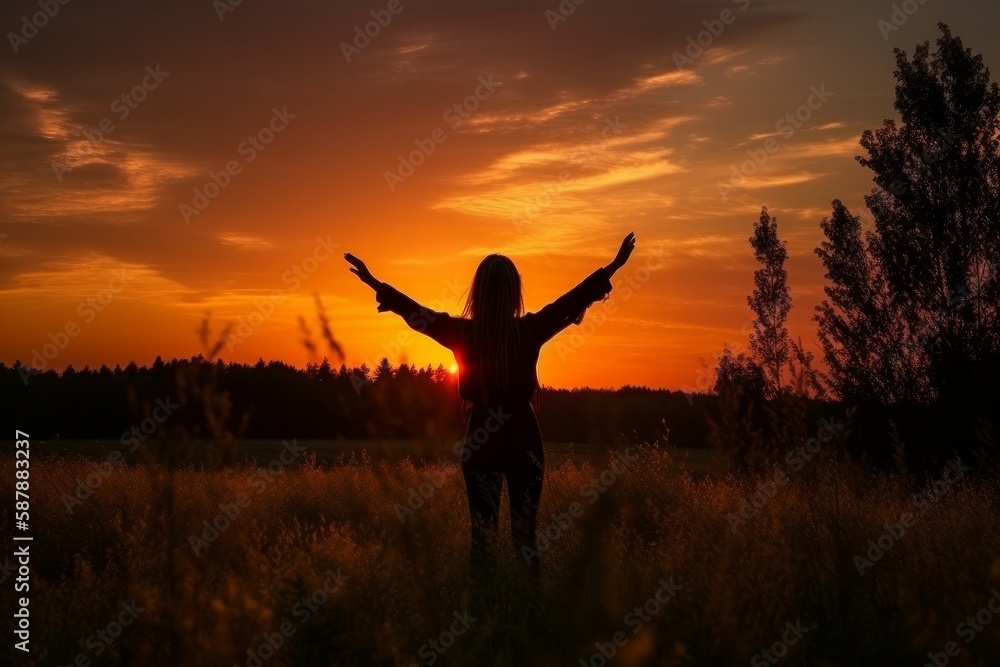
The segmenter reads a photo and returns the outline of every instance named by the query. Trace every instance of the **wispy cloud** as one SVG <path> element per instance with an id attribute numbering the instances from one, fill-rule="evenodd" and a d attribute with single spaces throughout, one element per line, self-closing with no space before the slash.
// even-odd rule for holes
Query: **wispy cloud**
<path id="1" fill-rule="evenodd" d="M 22 145 L 32 146 L 30 155 L 21 155 L 18 166 L 0 183 L 5 203 L 13 217 L 27 219 L 84 215 L 129 213 L 151 209 L 159 203 L 166 187 L 195 173 L 193 167 L 147 146 L 136 145 L 85 126 L 75 118 L 78 114 L 73 107 L 64 103 L 58 91 L 49 87 L 30 84 L 22 80 L 7 79 L 5 83 L 24 103 Z"/>
<path id="2" fill-rule="evenodd" d="M 274 246 L 271 242 L 262 238 L 245 234 L 233 232 L 229 232 L 217 235 L 217 238 L 222 244 L 234 247 L 240 250 L 261 250 Z"/>

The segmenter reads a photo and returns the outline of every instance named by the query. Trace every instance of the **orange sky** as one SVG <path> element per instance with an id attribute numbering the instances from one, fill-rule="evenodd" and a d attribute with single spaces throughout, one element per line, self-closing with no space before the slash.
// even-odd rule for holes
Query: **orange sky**
<path id="1" fill-rule="evenodd" d="M 872 179 L 855 161 L 860 133 L 893 115 L 893 50 L 936 38 L 942 20 L 991 66 L 1000 62 L 995 3 L 930 1 L 891 30 L 892 2 L 616 2 L 588 0 L 562 21 L 545 14 L 558 2 L 512 2 L 490 7 L 450 1 L 404 0 L 391 16 L 385 3 L 245 2 L 223 13 L 207 1 L 178 7 L 117 2 L 69 3 L 33 33 L 21 19 L 35 5 L 9 2 L 0 12 L 7 43 L 0 50 L 0 221 L 0 362 L 31 361 L 51 340 L 66 342 L 45 365 L 56 369 L 190 356 L 201 351 L 195 331 L 207 310 L 217 332 L 228 322 L 246 322 L 222 358 L 243 361 L 278 358 L 300 366 L 312 358 L 301 344 L 297 316 L 305 315 L 318 342 L 313 292 L 320 296 L 349 363 L 452 363 L 451 354 L 425 338 L 396 343 L 405 326 L 396 315 L 376 313 L 373 293 L 349 273 L 342 257 L 347 250 L 366 260 L 375 275 L 423 302 L 457 314 L 477 262 L 491 251 L 510 255 L 522 272 L 527 310 L 536 310 L 611 260 L 623 235 L 634 230 L 639 241 L 632 260 L 615 278 L 614 313 L 566 331 L 542 349 L 541 383 L 559 387 L 640 385 L 707 389 L 704 369 L 726 342 L 745 347 L 754 260 L 747 240 L 762 205 L 770 207 L 789 246 L 794 303 L 790 329 L 815 351 L 812 311 L 821 296 L 822 267 L 813 253 L 831 199 L 842 198 L 857 214 Z M 392 18 L 363 49 L 346 48 L 374 11 Z M 406 178 L 386 177 L 420 144 L 427 154 Z M 678 58 L 707 26 L 717 30 L 704 53 Z M 752 154 L 768 158 L 743 180 L 731 176 Z"/>

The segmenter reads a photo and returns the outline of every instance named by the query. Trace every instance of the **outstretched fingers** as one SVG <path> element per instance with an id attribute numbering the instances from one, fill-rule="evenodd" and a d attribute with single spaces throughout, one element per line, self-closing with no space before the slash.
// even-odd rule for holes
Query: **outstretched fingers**
<path id="1" fill-rule="evenodd" d="M 344 253 L 345 260 L 353 266 L 350 269 L 351 273 L 357 275 L 361 280 L 367 284 L 372 284 L 374 279 L 364 262 L 354 255 L 350 253 Z"/>
<path id="2" fill-rule="evenodd" d="M 619 268 L 625 264 L 635 247 L 635 236 L 634 232 L 630 232 L 622 242 L 613 264 L 617 268 Z"/>

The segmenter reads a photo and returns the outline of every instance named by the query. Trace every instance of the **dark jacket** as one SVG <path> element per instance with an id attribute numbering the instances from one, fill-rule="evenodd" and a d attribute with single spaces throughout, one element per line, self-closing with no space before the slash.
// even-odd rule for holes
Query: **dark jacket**
<path id="1" fill-rule="evenodd" d="M 509 366 L 507 386 L 501 389 L 499 400 L 488 402 L 497 405 L 527 404 L 534 395 L 538 385 L 536 366 L 541 346 L 571 323 L 579 323 L 588 307 L 593 303 L 606 297 L 612 289 L 609 271 L 603 267 L 594 272 L 574 288 L 537 312 L 529 313 L 518 319 L 516 333 L 520 343 L 517 347 L 518 353 Z M 411 328 L 430 337 L 454 352 L 459 369 L 458 384 L 461 397 L 474 406 L 488 405 L 481 388 L 482 381 L 475 363 L 475 355 L 468 354 L 468 337 L 471 321 L 426 308 L 383 281 L 376 290 L 379 312 L 391 311 L 400 315 Z"/>

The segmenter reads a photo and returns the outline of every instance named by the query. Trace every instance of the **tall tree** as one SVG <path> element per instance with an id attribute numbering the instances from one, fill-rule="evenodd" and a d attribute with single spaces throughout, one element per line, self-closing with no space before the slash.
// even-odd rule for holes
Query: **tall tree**
<path id="1" fill-rule="evenodd" d="M 834 200 L 832 217 L 823 219 L 821 227 L 827 238 L 816 251 L 826 268 L 826 299 L 818 307 L 814 318 L 819 324 L 818 332 L 828 370 L 827 379 L 834 392 L 845 402 L 882 403 L 918 402 L 929 397 L 927 384 L 916 369 L 917 350 L 903 355 L 901 344 L 905 339 L 905 323 L 895 316 L 896 308 L 878 260 L 871 254 L 861 231 L 861 218 L 852 215 L 841 201 Z"/>
<path id="2" fill-rule="evenodd" d="M 995 377 L 1000 356 L 1000 106 L 1000 90 L 982 61 L 941 23 L 942 34 L 933 53 L 928 42 L 917 46 L 912 58 L 896 49 L 896 107 L 900 121 L 886 120 L 879 130 L 863 132 L 861 143 L 869 155 L 856 159 L 874 172 L 875 189 L 864 199 L 874 219 L 874 228 L 861 237 L 860 222 L 835 200 L 832 218 L 822 223 L 827 239 L 817 251 L 827 270 L 827 299 L 818 308 L 816 318 L 833 388 L 845 399 L 877 402 L 886 405 L 933 405 L 944 411 L 965 436 L 989 410 L 987 404 L 996 398 Z"/>
<path id="3" fill-rule="evenodd" d="M 748 304 L 755 314 L 750 341 L 750 347 L 767 380 L 767 392 L 771 397 L 780 393 L 782 385 L 782 371 L 792 357 L 792 346 L 786 326 L 787 317 L 792 304 L 784 263 L 787 258 L 786 242 L 779 240 L 777 230 L 777 220 L 769 214 L 767 208 L 763 206 L 759 220 L 755 223 L 754 234 L 749 240 L 756 258 L 761 265 L 754 273 L 755 290 L 748 298 Z"/>
<path id="4" fill-rule="evenodd" d="M 393 368 L 387 357 L 383 357 L 374 372 L 374 378 L 375 382 L 380 382 L 392 379 L 394 375 Z"/>

